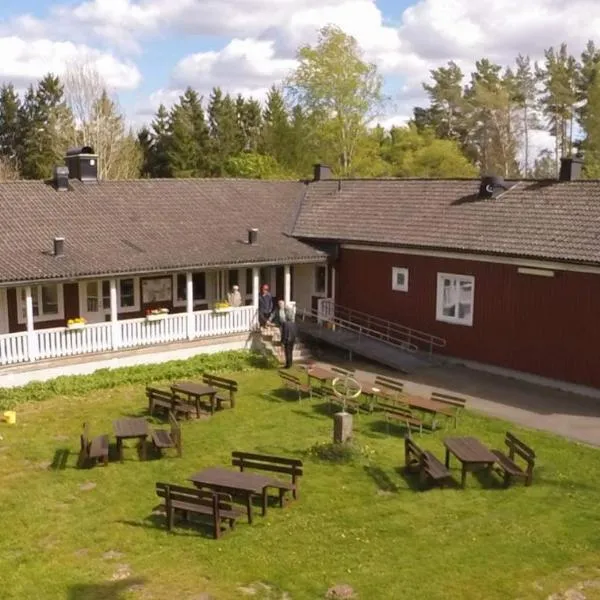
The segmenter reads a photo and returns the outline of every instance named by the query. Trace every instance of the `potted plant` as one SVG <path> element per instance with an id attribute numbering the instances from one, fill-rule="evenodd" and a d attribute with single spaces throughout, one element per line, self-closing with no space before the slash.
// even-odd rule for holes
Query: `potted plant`
<path id="1" fill-rule="evenodd" d="M 169 313 L 169 308 L 158 308 L 156 309 L 146 309 L 146 321 L 156 321 L 163 320 Z"/>
<path id="2" fill-rule="evenodd" d="M 86 321 L 83 317 L 79 317 L 77 318 L 69 319 L 66 324 L 66 328 L 70 330 L 79 330 L 84 328 L 86 323 Z"/>
<path id="3" fill-rule="evenodd" d="M 213 311 L 216 313 L 222 313 L 229 312 L 232 308 L 230 304 L 226 301 L 217 301 L 213 306 Z"/>

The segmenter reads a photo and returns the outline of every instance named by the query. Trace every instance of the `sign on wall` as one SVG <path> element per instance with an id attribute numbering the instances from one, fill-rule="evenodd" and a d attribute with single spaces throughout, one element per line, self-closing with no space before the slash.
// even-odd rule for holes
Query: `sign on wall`
<path id="1" fill-rule="evenodd" d="M 172 277 L 165 277 L 163 278 L 144 279 L 142 282 L 142 300 L 143 304 L 149 304 L 163 302 L 172 302 Z"/>

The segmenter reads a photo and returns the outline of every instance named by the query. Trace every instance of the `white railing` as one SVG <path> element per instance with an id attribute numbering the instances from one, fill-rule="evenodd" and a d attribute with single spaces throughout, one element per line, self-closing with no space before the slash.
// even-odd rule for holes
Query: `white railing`
<path id="1" fill-rule="evenodd" d="M 193 319 L 189 322 L 187 313 L 179 313 L 166 316 L 160 320 L 150 321 L 144 318 L 128 319 L 117 322 L 118 339 L 113 341 L 113 324 L 109 322 L 87 325 L 83 328 L 73 330 L 62 327 L 35 330 L 31 339 L 33 345 L 30 349 L 28 332 L 0 335 L 0 366 L 26 362 L 30 360 L 66 357 L 106 351 L 121 348 L 132 348 L 193 339 L 247 332 L 252 330 L 256 322 L 256 310 L 251 305 L 219 312 L 208 310 L 194 312 Z M 191 323 L 191 331 L 187 330 Z"/>

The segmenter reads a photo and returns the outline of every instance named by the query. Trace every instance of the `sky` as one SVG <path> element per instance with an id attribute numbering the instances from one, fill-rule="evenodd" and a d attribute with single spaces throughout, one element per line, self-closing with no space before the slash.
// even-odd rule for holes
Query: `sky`
<path id="1" fill-rule="evenodd" d="M 600 0 L 591 0 L 399 0 L 0 0 L 0 82 L 11 81 L 20 89 L 51 71 L 60 75 L 69 63 L 80 60 L 93 63 L 112 91 L 118 95 L 120 105 L 134 125 L 150 121 L 160 102 L 170 105 L 190 85 L 206 97 L 214 85 L 232 93 L 264 99 L 269 86 L 280 81 L 294 68 L 297 46 L 316 41 L 318 27 L 335 23 L 357 39 L 367 60 L 375 63 L 383 76 L 388 103 L 381 120 L 385 125 L 405 123 L 414 106 L 427 102 L 421 83 L 428 79 L 430 70 L 454 60 L 469 74 L 476 59 L 485 56 L 502 64 L 511 64 L 519 52 L 540 60 L 544 49 L 565 40 L 573 52 L 579 53 L 589 38 L 600 42 Z"/>

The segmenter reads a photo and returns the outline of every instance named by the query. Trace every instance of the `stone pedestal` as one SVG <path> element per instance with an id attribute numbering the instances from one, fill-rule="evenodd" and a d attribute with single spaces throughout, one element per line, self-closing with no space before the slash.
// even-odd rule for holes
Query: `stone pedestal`
<path id="1" fill-rule="evenodd" d="M 342 412 L 334 414 L 334 433 L 333 435 L 334 443 L 343 443 L 352 437 L 352 414 L 345 412 Z"/>

